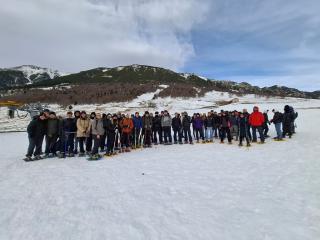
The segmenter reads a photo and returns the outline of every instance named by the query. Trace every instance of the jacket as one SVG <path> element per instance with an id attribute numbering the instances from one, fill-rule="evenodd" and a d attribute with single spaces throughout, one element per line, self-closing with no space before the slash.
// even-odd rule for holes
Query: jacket
<path id="1" fill-rule="evenodd" d="M 251 126 L 255 127 L 259 127 L 263 125 L 265 120 L 265 119 L 262 113 L 258 111 L 254 111 L 254 112 L 250 114 L 249 118 L 249 122 Z"/>
<path id="2" fill-rule="evenodd" d="M 125 119 L 122 119 L 120 123 L 120 127 L 123 133 L 127 133 L 127 134 L 131 133 L 132 130 L 134 126 L 133 123 L 132 119 L 128 118 L 123 118 Z"/>
<path id="3" fill-rule="evenodd" d="M 84 119 L 82 118 L 78 118 L 77 123 L 77 137 L 88 137 L 89 134 L 88 129 L 89 131 L 90 120 L 86 118 Z"/>
<path id="4" fill-rule="evenodd" d="M 45 121 L 46 120 L 42 120 L 38 117 L 36 117 L 30 122 L 27 128 L 28 137 L 33 139 L 37 140 L 44 137 L 43 136 L 46 134 L 46 129 L 47 125 Z"/>
<path id="5" fill-rule="evenodd" d="M 172 128 L 175 130 L 180 130 L 182 126 L 181 118 L 179 117 L 176 117 L 172 118 Z"/>
<path id="6" fill-rule="evenodd" d="M 57 119 L 48 119 L 47 122 L 47 136 L 51 137 L 56 136 L 60 135 L 59 134 L 59 120 Z"/>
<path id="7" fill-rule="evenodd" d="M 103 126 L 103 120 L 101 119 L 95 119 L 91 121 L 91 125 L 90 126 L 92 135 L 97 135 L 101 136 L 104 135 L 105 131 L 105 130 Z"/>
<path id="8" fill-rule="evenodd" d="M 170 115 L 166 115 L 168 116 L 163 116 L 161 119 L 161 126 L 164 127 L 171 127 L 172 123 L 172 119 L 171 119 Z"/>

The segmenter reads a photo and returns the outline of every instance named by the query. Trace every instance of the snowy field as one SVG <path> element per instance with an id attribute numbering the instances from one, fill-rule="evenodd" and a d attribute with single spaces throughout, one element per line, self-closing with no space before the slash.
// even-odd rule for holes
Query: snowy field
<path id="1" fill-rule="evenodd" d="M 290 102 L 299 112 L 297 134 L 290 140 L 278 142 L 268 139 L 265 145 L 254 145 L 250 148 L 240 148 L 235 144 L 231 145 L 214 143 L 210 144 L 159 146 L 150 149 L 138 150 L 95 162 L 89 162 L 83 158 L 61 159 L 50 159 L 27 163 L 21 160 L 27 149 L 27 138 L 25 133 L 0 133 L 0 148 L 2 155 L 0 161 L 0 239 L 29 240 L 68 239 L 157 240 L 236 240 L 320 240 L 320 130 L 319 126 L 320 112 L 320 101 L 295 99 L 270 99 L 257 101 L 262 110 L 276 108 L 282 109 L 284 104 Z M 224 107 L 231 109 L 253 108 L 253 102 L 242 102 Z M 274 127 L 272 126 L 270 135 L 274 136 Z"/>

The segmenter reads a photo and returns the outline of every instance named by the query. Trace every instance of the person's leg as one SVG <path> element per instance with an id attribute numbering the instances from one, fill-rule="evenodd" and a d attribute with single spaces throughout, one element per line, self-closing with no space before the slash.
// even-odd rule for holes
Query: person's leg
<path id="1" fill-rule="evenodd" d="M 74 153 L 77 154 L 78 152 L 79 140 L 76 136 L 76 134 L 74 134 Z"/>
<path id="2" fill-rule="evenodd" d="M 100 142 L 96 135 L 94 135 L 92 136 L 93 140 L 93 144 L 92 155 L 98 154 L 98 150 L 100 145 Z"/>
<path id="3" fill-rule="evenodd" d="M 47 156 L 50 152 L 50 144 L 51 142 L 50 141 L 51 139 L 52 138 L 46 135 L 45 138 L 45 153 Z"/>
<path id="4" fill-rule="evenodd" d="M 256 130 L 257 128 L 256 127 L 252 127 L 252 136 L 253 142 L 256 142 L 257 140 Z"/>
<path id="5" fill-rule="evenodd" d="M 85 138 L 83 137 L 79 137 L 78 140 L 80 151 L 81 154 L 84 154 L 84 142 Z"/>
<path id="6" fill-rule="evenodd" d="M 184 136 L 184 142 L 187 143 L 188 141 L 188 129 L 187 128 L 183 128 Z"/>
<path id="7" fill-rule="evenodd" d="M 70 154 L 74 154 L 74 141 L 75 137 L 73 136 L 76 135 L 72 133 L 71 135 L 70 133 L 69 140 L 70 138 L 69 142 L 70 140 L 69 145 L 69 152 Z"/>
<path id="8" fill-rule="evenodd" d="M 167 127 L 163 127 L 164 135 L 164 143 L 167 143 L 168 141 L 168 136 Z"/>
<path id="9" fill-rule="evenodd" d="M 156 145 L 157 143 L 157 130 L 154 130 L 153 133 L 153 140 Z"/>
<path id="10" fill-rule="evenodd" d="M 34 154 L 36 156 L 40 156 L 40 155 L 42 151 L 42 147 L 44 136 L 42 136 L 37 139 L 36 140 L 36 148 Z"/>
<path id="11" fill-rule="evenodd" d="M 226 130 L 225 128 L 221 128 L 220 131 L 220 136 L 221 142 L 223 142 L 225 138 Z"/>
<path id="12" fill-rule="evenodd" d="M 200 137 L 202 140 L 203 142 L 205 140 L 204 136 L 203 129 L 199 129 L 200 131 Z"/>
<path id="13" fill-rule="evenodd" d="M 177 129 L 173 129 L 174 133 L 174 143 L 175 143 L 179 142 L 177 140 L 177 133 L 178 133 Z"/>
<path id="14" fill-rule="evenodd" d="M 282 139 L 281 123 L 276 123 L 275 126 L 276 131 L 277 135 L 277 137 L 279 140 Z"/>
<path id="15" fill-rule="evenodd" d="M 90 134 L 86 139 L 86 150 L 87 152 L 91 152 L 92 150 L 92 143 L 93 139 L 92 138 L 92 134 Z"/>
<path id="16" fill-rule="evenodd" d="M 173 144 L 172 143 L 172 136 L 171 127 L 168 127 L 168 131 L 167 129 L 168 133 L 169 143 Z"/>
<path id="17" fill-rule="evenodd" d="M 235 128 L 235 135 L 236 139 L 234 140 L 238 141 L 239 137 L 239 130 L 238 126 L 234 126 Z"/>
<path id="18" fill-rule="evenodd" d="M 251 126 L 249 125 L 247 125 L 247 136 L 249 137 L 250 141 L 252 140 L 252 136 L 251 131 L 250 132 Z"/>
<path id="19" fill-rule="evenodd" d="M 34 152 L 34 150 L 36 146 L 35 141 L 33 138 L 29 138 L 29 143 L 27 152 L 26 157 L 32 157 L 32 156 Z"/>
<path id="20" fill-rule="evenodd" d="M 226 130 L 228 141 L 230 144 L 232 142 L 232 138 L 230 130 L 230 128 L 226 128 Z"/>
<path id="21" fill-rule="evenodd" d="M 182 143 L 182 138 L 183 132 L 182 134 L 182 129 L 179 129 L 178 132 L 178 137 L 179 143 Z"/>
<path id="22" fill-rule="evenodd" d="M 260 125 L 257 129 L 258 129 L 259 134 L 261 142 L 264 142 L 265 141 L 265 137 L 263 133 L 263 129 Z"/>
<path id="23" fill-rule="evenodd" d="M 191 129 L 189 128 L 188 127 L 187 131 L 189 143 L 192 143 L 193 141 L 192 134 L 191 133 Z"/>
<path id="24" fill-rule="evenodd" d="M 239 146 L 242 146 L 243 144 L 243 142 L 244 136 L 240 136 L 239 139 Z"/>
<path id="25" fill-rule="evenodd" d="M 195 129 L 195 133 L 197 141 L 198 143 L 199 141 L 199 129 Z"/>

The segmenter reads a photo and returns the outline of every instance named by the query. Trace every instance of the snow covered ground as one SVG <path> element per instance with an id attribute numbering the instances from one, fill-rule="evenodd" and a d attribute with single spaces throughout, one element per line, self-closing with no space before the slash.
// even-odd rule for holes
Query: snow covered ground
<path id="1" fill-rule="evenodd" d="M 258 104 L 263 109 L 282 108 L 284 104 L 291 101 L 299 112 L 297 134 L 290 140 L 278 143 L 269 139 L 265 145 L 254 145 L 250 148 L 240 148 L 236 145 L 206 144 L 162 146 L 132 152 L 95 162 L 88 162 L 83 158 L 61 159 L 51 159 L 27 163 L 21 160 L 26 151 L 27 141 L 25 133 L 0 133 L 0 150 L 2 154 L 0 161 L 0 239 L 22 239 L 26 240 L 45 239 L 113 239 L 133 239 L 142 240 L 146 239 L 221 240 L 320 240 L 320 148 L 319 109 L 320 101 L 292 99 L 280 101 L 276 100 L 259 100 Z M 242 102 L 224 107 L 232 109 L 252 108 L 253 102 Z M 274 135 L 273 125 L 271 134 Z"/>

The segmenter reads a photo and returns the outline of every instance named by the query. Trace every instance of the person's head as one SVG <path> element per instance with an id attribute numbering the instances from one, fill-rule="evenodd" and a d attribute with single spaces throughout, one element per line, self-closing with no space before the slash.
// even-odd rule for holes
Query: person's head
<path id="1" fill-rule="evenodd" d="M 106 117 L 107 119 L 111 119 L 112 116 L 109 112 Z"/>
<path id="2" fill-rule="evenodd" d="M 153 117 L 153 114 L 151 113 L 148 115 L 151 117 Z"/>
<path id="3" fill-rule="evenodd" d="M 93 111 L 90 115 L 90 119 L 95 119 L 96 115 L 95 111 L 94 113 Z"/>
<path id="4" fill-rule="evenodd" d="M 164 116 L 167 116 L 168 115 L 168 111 L 166 109 L 163 113 Z"/>
<path id="5" fill-rule="evenodd" d="M 40 121 L 41 120 L 43 120 L 47 119 L 45 113 L 43 112 L 41 112 L 39 116 Z"/>
<path id="6" fill-rule="evenodd" d="M 98 112 L 97 114 L 96 112 L 96 119 L 98 120 L 102 119 L 102 114 Z"/>
<path id="7" fill-rule="evenodd" d="M 50 112 L 50 110 L 48 109 L 44 109 L 43 113 L 45 117 L 45 118 L 49 118 Z"/>
<path id="8" fill-rule="evenodd" d="M 149 112 L 147 111 L 145 111 L 145 116 L 149 116 Z"/>
<path id="9" fill-rule="evenodd" d="M 247 113 L 248 112 L 247 109 L 243 109 L 243 113 Z"/>
<path id="10" fill-rule="evenodd" d="M 50 112 L 49 118 L 52 119 L 56 119 L 56 115 L 55 112 Z"/>
<path id="11" fill-rule="evenodd" d="M 83 119 L 87 118 L 86 117 L 86 113 L 87 112 L 83 111 L 80 113 L 80 117 Z"/>
<path id="12" fill-rule="evenodd" d="M 139 112 L 136 112 L 135 115 L 137 117 L 139 117 Z"/>
<path id="13" fill-rule="evenodd" d="M 74 116 L 77 118 L 80 117 L 81 113 L 80 115 L 80 110 L 79 112 L 78 110 L 74 112 Z"/>
<path id="14" fill-rule="evenodd" d="M 259 110 L 258 106 L 254 106 L 253 108 L 253 112 L 258 112 Z"/>
<path id="15" fill-rule="evenodd" d="M 71 111 L 68 111 L 67 114 L 67 118 L 72 118 L 73 114 Z"/>
<path id="16" fill-rule="evenodd" d="M 244 118 L 244 114 L 243 113 L 239 113 L 239 117 L 242 118 Z"/>
<path id="17" fill-rule="evenodd" d="M 175 117 L 179 117 L 179 113 L 176 112 L 175 115 Z"/>
<path id="18" fill-rule="evenodd" d="M 129 114 L 125 114 L 125 118 L 129 119 L 127 118 L 129 118 Z"/>

